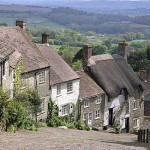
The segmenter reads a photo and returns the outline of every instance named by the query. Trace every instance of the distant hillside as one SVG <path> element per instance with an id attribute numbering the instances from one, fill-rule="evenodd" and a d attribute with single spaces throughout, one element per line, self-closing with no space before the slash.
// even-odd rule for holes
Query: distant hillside
<path id="1" fill-rule="evenodd" d="M 133 16 L 120 13 L 115 14 L 113 13 L 93 13 L 79 10 L 67 7 L 59 7 L 53 8 L 49 7 L 33 6 L 11 5 L 1 5 L 0 8 L 0 20 L 7 23 L 9 25 L 14 25 L 16 20 L 18 19 L 22 19 L 26 21 L 29 26 L 36 27 L 40 26 L 43 27 L 55 28 L 56 29 L 68 28 L 81 32 L 85 32 L 92 31 L 97 33 L 106 34 L 113 34 L 131 32 L 141 32 L 148 36 L 149 38 L 150 34 L 150 14 L 145 15 L 141 15 L 140 11 L 144 12 L 145 9 L 137 9 L 140 15 L 135 15 Z M 147 10 L 148 14 L 150 11 Z"/>
<path id="2" fill-rule="evenodd" d="M 28 0 L 24 1 L 18 0 L 3 0 L 0 4 L 16 4 L 29 5 L 44 6 L 48 6 L 53 7 L 51 6 L 61 7 L 59 6 L 68 7 L 66 6 L 70 7 L 87 11 L 98 12 L 102 12 L 104 11 L 109 12 L 110 10 L 113 11 L 115 10 L 116 12 L 121 11 L 123 11 L 129 9 L 134 9 L 141 8 L 150 9 L 150 1 L 148 0 L 37 0 Z"/>

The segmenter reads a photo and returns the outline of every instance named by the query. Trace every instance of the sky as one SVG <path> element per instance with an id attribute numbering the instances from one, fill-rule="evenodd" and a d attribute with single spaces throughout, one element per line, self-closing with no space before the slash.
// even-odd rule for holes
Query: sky
<path id="1" fill-rule="evenodd" d="M 98 2 L 103 1 L 150 1 L 150 0 L 0 0 L 0 4 L 18 4 L 33 5 L 38 5 L 45 4 L 43 5 L 48 4 L 53 4 L 51 5 L 55 4 L 59 4 L 59 2 L 64 3 L 70 3 L 72 2 L 83 1 L 81 2 L 86 1 L 100 1 Z"/>

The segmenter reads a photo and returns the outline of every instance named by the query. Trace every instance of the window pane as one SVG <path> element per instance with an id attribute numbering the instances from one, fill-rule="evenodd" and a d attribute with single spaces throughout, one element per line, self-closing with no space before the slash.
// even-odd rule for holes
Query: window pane
<path id="1" fill-rule="evenodd" d="M 46 81 L 45 80 L 45 71 L 42 71 L 39 75 L 39 83 Z"/>

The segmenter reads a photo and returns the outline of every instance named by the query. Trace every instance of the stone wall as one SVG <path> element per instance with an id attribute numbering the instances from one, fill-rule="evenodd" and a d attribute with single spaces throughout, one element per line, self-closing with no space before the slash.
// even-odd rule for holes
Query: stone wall
<path id="1" fill-rule="evenodd" d="M 143 129 L 150 129 L 150 117 L 148 116 L 144 116 L 144 120 Z"/>
<path id="2" fill-rule="evenodd" d="M 135 91 L 137 92 L 132 93 L 132 94 L 129 98 L 130 116 L 129 123 L 130 133 L 132 133 L 143 127 L 144 117 L 144 100 L 142 98 L 142 94 L 140 90 Z M 134 109 L 134 103 L 136 99 L 137 103 L 137 108 Z M 137 122 L 138 126 L 135 126 L 135 122 L 134 121 L 135 119 L 139 120 Z"/>
<path id="3" fill-rule="evenodd" d="M 105 96 L 103 95 L 100 103 L 98 104 L 96 104 L 96 100 L 97 96 L 89 98 L 89 107 L 86 107 L 85 109 L 84 104 L 84 99 L 81 101 L 79 105 L 80 105 L 80 117 L 81 121 L 86 122 L 88 125 L 88 116 L 87 116 L 85 121 L 83 117 L 85 113 L 86 114 L 89 115 L 87 114 L 92 113 L 92 128 L 98 129 L 102 128 L 104 120 L 104 112 L 105 100 Z M 96 111 L 99 110 L 100 110 L 100 117 L 98 118 L 96 118 Z"/>

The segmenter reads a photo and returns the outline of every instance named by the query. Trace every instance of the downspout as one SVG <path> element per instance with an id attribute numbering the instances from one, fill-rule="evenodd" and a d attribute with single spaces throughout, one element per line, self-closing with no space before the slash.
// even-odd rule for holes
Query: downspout
<path id="1" fill-rule="evenodd" d="M 2 75 L 3 77 L 2 70 L 2 62 L 0 63 L 1 71 L 1 79 L 0 77 L 1 84 L 1 88 L 3 84 L 2 83 Z"/>
<path id="2" fill-rule="evenodd" d="M 39 92 L 38 91 L 37 84 L 37 72 L 35 72 L 35 91 Z"/>

